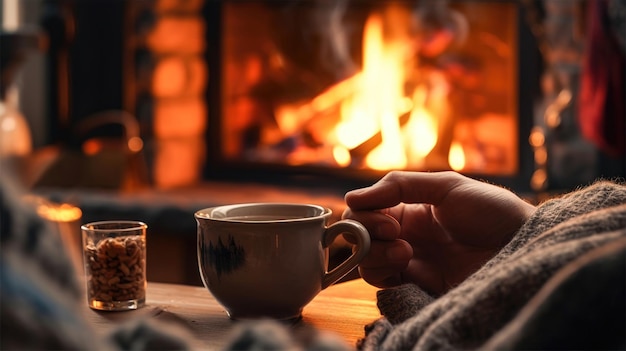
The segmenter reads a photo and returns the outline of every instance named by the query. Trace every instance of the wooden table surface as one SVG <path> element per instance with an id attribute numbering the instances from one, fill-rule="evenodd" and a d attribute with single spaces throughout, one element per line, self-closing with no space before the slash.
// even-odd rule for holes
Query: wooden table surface
<path id="1" fill-rule="evenodd" d="M 142 318 L 146 318 L 168 323 L 172 322 L 183 326 L 192 336 L 189 344 L 196 349 L 220 349 L 227 345 L 235 329 L 240 322 L 231 320 L 205 287 L 148 282 L 146 306 L 138 310 L 121 312 L 102 312 L 89 309 L 85 304 L 86 315 L 99 332 L 105 333 L 124 322 Z M 296 324 L 293 328 L 308 327 L 342 338 L 348 346 L 355 346 L 356 342 L 364 336 L 364 326 L 380 317 L 376 304 L 376 288 L 366 283 L 361 278 L 331 286 L 322 292 L 304 308 L 302 320 Z"/>

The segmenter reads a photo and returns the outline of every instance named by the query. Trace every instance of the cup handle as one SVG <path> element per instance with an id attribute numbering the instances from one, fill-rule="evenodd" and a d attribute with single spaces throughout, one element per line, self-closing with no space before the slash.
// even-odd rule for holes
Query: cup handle
<path id="1" fill-rule="evenodd" d="M 326 228 L 323 239 L 323 243 L 324 247 L 329 247 L 339 234 L 344 234 L 349 235 L 355 239 L 356 243 L 356 251 L 349 257 L 329 272 L 325 273 L 322 283 L 322 290 L 333 284 L 346 275 L 357 266 L 360 261 L 366 256 L 370 248 L 370 236 L 368 231 L 360 222 L 348 219 L 344 219 L 336 222 Z"/>

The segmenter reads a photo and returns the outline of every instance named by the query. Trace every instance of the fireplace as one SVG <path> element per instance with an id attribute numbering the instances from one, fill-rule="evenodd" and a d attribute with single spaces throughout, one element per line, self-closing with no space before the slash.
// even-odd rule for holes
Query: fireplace
<path id="1" fill-rule="evenodd" d="M 69 71 L 74 70 L 67 100 L 57 105 L 69 106 L 71 116 L 53 115 L 53 120 L 75 121 L 112 105 L 135 115 L 141 128 L 153 183 L 162 188 L 190 185 L 205 180 L 238 180 L 275 183 L 283 185 L 324 184 L 344 189 L 372 183 L 391 169 L 428 171 L 453 170 L 522 191 L 537 189 L 530 184 L 537 167 L 537 147 L 529 143 L 540 87 L 541 59 L 536 40 L 529 27 L 525 7 L 518 1 L 461 0 L 457 1 L 408 0 L 404 1 L 343 0 L 339 1 L 310 0 L 290 1 L 261 0 L 185 1 L 121 1 L 113 8 L 91 3 L 57 1 L 74 11 L 75 35 L 56 43 L 70 55 Z M 107 64 L 108 59 L 87 49 L 93 46 L 93 33 L 100 33 L 99 51 L 121 56 L 121 75 L 106 78 L 108 85 L 122 85 L 121 92 L 98 90 L 97 98 L 90 87 L 100 86 L 105 74 L 78 76 L 85 52 L 94 63 Z M 99 17 L 107 14 L 106 36 Z M 109 97 L 117 103 L 93 101 Z"/>
<path id="2" fill-rule="evenodd" d="M 533 77 L 537 76 L 536 47 L 524 20 L 520 5 L 512 1 L 326 1 L 304 0 L 300 1 L 233 1 L 209 2 L 205 8 L 208 46 L 206 54 L 210 75 L 208 94 L 209 120 L 207 131 L 208 153 L 205 177 L 226 179 L 255 177 L 268 181 L 307 180 L 344 183 L 371 182 L 392 169 L 429 171 L 454 170 L 484 179 L 490 179 L 521 190 L 529 189 L 533 160 L 528 138 L 532 121 Z"/>

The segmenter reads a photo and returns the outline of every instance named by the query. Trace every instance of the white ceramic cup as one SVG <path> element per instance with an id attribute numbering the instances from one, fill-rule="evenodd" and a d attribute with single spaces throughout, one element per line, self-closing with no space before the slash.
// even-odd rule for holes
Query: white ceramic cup
<path id="1" fill-rule="evenodd" d="M 232 319 L 248 319 L 269 318 L 287 320 L 300 318 L 304 307 L 322 290 L 333 284 L 353 270 L 369 251 L 370 237 L 366 227 L 353 220 L 341 220 L 327 226 L 331 210 L 318 205 L 286 203 L 247 203 L 222 206 L 204 209 L 195 213 L 198 231 L 198 262 L 203 283 Z M 351 237 L 356 244 L 352 255 L 328 272 L 328 247 L 341 233 Z"/>

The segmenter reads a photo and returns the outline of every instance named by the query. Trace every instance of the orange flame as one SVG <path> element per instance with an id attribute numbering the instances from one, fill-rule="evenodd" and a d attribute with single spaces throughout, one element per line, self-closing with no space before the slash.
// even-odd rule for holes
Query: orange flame
<path id="1" fill-rule="evenodd" d="M 426 108 L 427 92 L 425 87 L 419 85 L 411 96 L 406 96 L 403 88 L 407 78 L 406 65 L 412 43 L 409 38 L 402 38 L 390 41 L 385 41 L 382 16 L 373 13 L 366 22 L 363 39 L 364 54 L 363 68 L 359 88 L 351 98 L 344 101 L 341 107 L 341 122 L 336 126 L 335 135 L 339 144 L 348 149 L 353 149 L 375 134 L 380 133 L 382 142 L 365 157 L 365 165 L 370 168 L 379 170 L 402 169 L 411 164 L 417 163 L 433 149 L 437 141 L 437 120 Z M 407 112 L 411 115 L 405 126 L 401 126 L 399 119 L 402 114 Z M 350 164 L 344 159 L 336 160 L 339 165 Z"/>
<path id="2" fill-rule="evenodd" d="M 297 132 L 317 116 L 332 110 L 339 114 L 338 120 L 327 135 L 331 156 L 339 167 L 347 167 L 353 164 L 353 151 L 357 150 L 365 167 L 377 170 L 403 169 L 423 166 L 425 158 L 435 147 L 438 141 L 439 119 L 449 114 L 448 92 L 450 88 L 443 74 L 436 72 L 428 72 L 412 90 L 406 88 L 409 75 L 415 73 L 415 40 L 407 33 L 386 33 L 386 14 L 374 13 L 366 20 L 363 36 L 363 57 L 362 70 L 353 76 L 332 86 L 311 100 L 295 105 L 280 106 L 275 112 L 278 128 L 286 135 Z M 464 153 L 461 144 L 457 143 L 454 149 L 454 155 L 449 155 L 448 161 L 454 160 L 455 167 L 462 169 L 466 162 L 459 159 Z M 363 144 L 367 150 L 363 152 Z"/>

